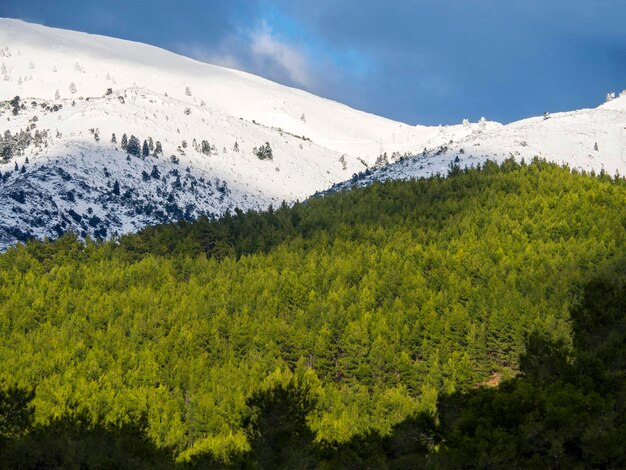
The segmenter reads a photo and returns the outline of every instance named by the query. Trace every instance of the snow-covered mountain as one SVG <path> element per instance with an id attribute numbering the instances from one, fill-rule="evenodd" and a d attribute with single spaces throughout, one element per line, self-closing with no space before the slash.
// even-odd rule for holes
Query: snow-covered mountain
<path id="1" fill-rule="evenodd" d="M 138 230 L 146 225 L 205 215 L 218 215 L 232 209 L 259 209 L 304 198 L 351 178 L 353 174 L 374 169 L 366 178 L 411 177 L 446 172 L 451 159 L 469 165 L 490 158 L 541 156 L 589 169 L 625 172 L 626 98 L 621 97 L 596 109 L 530 119 L 506 126 L 486 121 L 439 127 L 414 126 L 395 122 L 239 71 L 205 64 L 152 46 L 107 37 L 51 28 L 10 19 L 0 19 L 0 130 L 0 250 L 19 240 L 56 236 L 68 230 L 103 238 Z M 121 143 L 125 134 L 129 147 Z"/>
<path id="2" fill-rule="evenodd" d="M 478 166 L 488 160 L 500 162 L 512 157 L 518 161 L 530 162 L 535 156 L 584 171 L 599 173 L 603 171 L 611 175 L 626 175 L 626 89 L 618 96 L 610 92 L 606 103 L 597 108 L 560 113 L 527 119 L 506 125 L 474 130 L 466 136 L 439 147 L 428 148 L 421 153 L 405 157 L 379 168 L 361 171 L 350 180 L 335 185 L 330 191 L 368 185 L 373 181 L 391 179 L 407 179 L 429 177 L 437 174 L 446 175 L 453 164 L 462 167 Z"/>
<path id="3" fill-rule="evenodd" d="M 216 215 L 235 208 L 260 208 L 305 198 L 376 163 L 382 148 L 395 156 L 426 146 L 436 146 L 471 133 L 471 129 L 460 125 L 440 128 L 407 125 L 355 110 L 343 105 L 242 72 L 206 64 L 147 45 L 100 36 L 51 28 L 9 19 L 0 19 L 0 123 L 0 174 L 0 248 L 31 237 L 53 237 L 67 230 L 103 237 L 134 231 L 146 225 L 207 214 Z M 150 145 L 146 156 L 130 156 L 121 144 L 124 133 Z M 273 158 L 261 160 L 257 155 L 269 143 Z M 159 142 L 162 152 L 155 150 Z"/>

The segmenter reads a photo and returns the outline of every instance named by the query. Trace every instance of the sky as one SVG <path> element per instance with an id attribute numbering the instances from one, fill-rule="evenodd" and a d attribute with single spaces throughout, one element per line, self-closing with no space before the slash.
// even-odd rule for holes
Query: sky
<path id="1" fill-rule="evenodd" d="M 598 106 L 609 92 L 626 90 L 626 0 L 323 0 L 0 0 L 0 16 L 148 43 L 203 61 L 247 71 L 369 112 L 411 124 L 456 124 L 466 118 L 475 121 L 481 117 L 506 123 L 539 114 Z"/>

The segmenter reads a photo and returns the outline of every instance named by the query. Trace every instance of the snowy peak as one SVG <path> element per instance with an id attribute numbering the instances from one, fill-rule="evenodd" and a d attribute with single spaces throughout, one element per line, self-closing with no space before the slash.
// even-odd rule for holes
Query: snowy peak
<path id="1" fill-rule="evenodd" d="M 202 105 L 227 115 L 282 129 L 296 135 L 304 136 L 338 152 L 354 154 L 373 161 L 378 154 L 380 141 L 387 141 L 396 132 L 408 131 L 411 127 L 352 109 L 340 104 L 242 72 L 206 64 L 151 46 L 112 38 L 44 27 L 13 20 L 1 19 L 0 24 L 0 44 L 4 49 L 4 56 L 0 60 L 5 64 L 0 99 L 11 99 L 15 94 L 49 99 L 99 96 L 108 88 L 126 88 L 137 86 L 184 101 L 189 104 Z"/>

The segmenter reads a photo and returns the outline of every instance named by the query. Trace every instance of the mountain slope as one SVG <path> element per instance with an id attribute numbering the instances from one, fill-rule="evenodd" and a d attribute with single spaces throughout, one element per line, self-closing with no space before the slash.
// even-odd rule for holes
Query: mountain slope
<path id="1" fill-rule="evenodd" d="M 305 198 L 341 181 L 375 163 L 382 145 L 393 152 L 405 152 L 416 145 L 437 145 L 470 132 L 463 125 L 443 128 L 414 127 L 348 108 L 343 105 L 242 72 L 205 64 L 147 45 L 105 37 L 57 29 L 0 18 L 0 105 L 0 171 L 2 175 L 0 190 L 0 249 L 33 237 L 55 237 L 68 230 L 100 238 L 135 231 L 143 226 L 202 215 L 216 216 L 234 208 L 257 209 Z M 129 157 L 120 142 L 124 133 L 150 143 L 147 156 Z M 273 159 L 259 160 L 255 151 L 269 142 Z M 157 140 L 161 144 L 162 154 L 156 151 Z"/>
<path id="2" fill-rule="evenodd" d="M 524 120 L 506 126 L 486 121 L 439 127 L 410 126 L 367 113 L 242 72 L 206 64 L 151 46 L 112 38 L 45 27 L 16 20 L 0 19 L 0 124 L 0 225 L 0 249 L 29 238 L 55 237 L 66 231 L 101 238 L 135 231 L 149 225 L 206 215 L 214 217 L 235 209 L 258 209 L 303 199 L 333 186 L 348 187 L 358 181 L 363 185 L 376 179 L 421 177 L 446 172 L 451 163 L 470 167 L 490 159 L 501 161 L 510 156 L 528 160 L 537 155 L 581 169 L 626 173 L 626 97 L 622 96 L 598 108 Z M 123 135 L 138 137 L 139 151 L 132 157 L 122 143 Z M 266 143 L 272 149 L 271 158 L 265 158 Z"/>
<path id="3" fill-rule="evenodd" d="M 531 118 L 488 130 L 474 132 L 458 140 L 437 148 L 431 148 L 420 154 L 409 157 L 372 171 L 365 171 L 351 180 L 337 185 L 334 189 L 350 187 L 354 185 L 365 185 L 377 180 L 418 178 L 447 173 L 452 165 L 463 167 L 476 166 L 490 160 L 501 162 L 508 158 L 528 161 L 538 157 L 584 171 L 605 172 L 612 174 L 626 174 L 626 91 L 620 96 L 594 109 L 586 109 Z"/>
<path id="4" fill-rule="evenodd" d="M 323 146 L 338 152 L 361 156 L 371 163 L 379 155 L 381 141 L 389 152 L 400 151 L 410 142 L 442 139 L 438 128 L 420 126 L 414 127 L 352 109 L 344 105 L 314 96 L 303 91 L 283 86 L 250 74 L 203 63 L 148 45 L 101 36 L 51 28 L 10 19 L 0 19 L 0 46 L 8 47 L 9 56 L 0 54 L 0 60 L 6 63 L 8 81 L 0 92 L 0 99 L 10 99 L 16 94 L 53 100 L 57 89 L 63 99 L 79 96 L 100 96 L 108 87 L 125 88 L 137 86 L 149 89 L 158 94 L 166 94 L 187 103 L 199 105 L 203 102 L 210 108 L 221 113 L 250 121 L 254 120 L 267 126 L 281 128 L 297 135 L 303 135 Z M 71 82 L 76 85 L 77 92 L 72 94 L 69 89 Z M 461 126 L 453 127 L 454 131 L 463 134 Z M 23 81 L 20 85 L 16 83 L 21 76 Z"/>
<path id="5" fill-rule="evenodd" d="M 517 374 L 528 333 L 541 332 L 570 345 L 572 326 L 570 312 L 580 298 L 580 288 L 621 258 L 626 237 L 626 181 L 572 173 L 556 166 L 540 162 L 524 166 L 509 164 L 418 181 L 390 181 L 262 213 L 239 214 L 214 221 L 162 225 L 120 238 L 119 242 L 84 245 L 67 236 L 55 243 L 35 243 L 0 254 L 0 386 L 20 385 L 34 391 L 34 424 L 45 428 L 61 417 L 111 429 L 135 424 L 154 446 L 173 452 L 180 460 L 205 457 L 231 460 L 251 449 L 302 449 L 279 439 L 317 442 L 331 448 L 373 431 L 387 436 L 396 424 L 420 411 L 437 412 L 437 399 L 456 392 L 468 392 L 491 380 Z M 565 420 L 558 405 L 553 425 L 567 428 L 595 408 L 601 423 L 618 424 L 609 399 L 599 409 L 577 402 L 578 413 Z M 274 406 L 263 407 L 282 386 L 296 391 L 295 409 L 289 406 L 289 395 Z M 554 456 L 550 438 L 534 439 L 536 427 L 519 429 Z M 529 396 L 524 393 L 505 408 L 517 416 Z M 251 425 L 259 417 L 270 437 L 262 442 Z M 621 344 L 608 325 L 600 330 L 607 344 Z M 596 377 L 596 362 L 584 362 L 581 369 Z M 570 403 L 571 389 L 566 385 L 561 403 Z M 626 355 L 605 356 L 616 366 Z M 599 310 L 605 318 L 624 310 Z M 497 447 L 503 428 L 498 426 L 493 444 Z M 480 450 L 488 446 L 478 432 Z M 263 419 L 263 408 L 276 418 Z M 595 323 L 594 317 L 583 315 L 584 322 Z M 539 358 L 535 364 L 552 367 Z M 543 416 L 543 406 L 532 415 Z"/>

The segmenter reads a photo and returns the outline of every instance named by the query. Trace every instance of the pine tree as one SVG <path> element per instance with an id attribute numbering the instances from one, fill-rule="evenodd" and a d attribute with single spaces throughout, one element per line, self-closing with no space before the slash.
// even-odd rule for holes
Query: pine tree
<path id="1" fill-rule="evenodd" d="M 205 155 L 210 155 L 211 149 L 209 142 L 205 140 L 203 140 L 201 144 L 201 152 Z"/>
<path id="2" fill-rule="evenodd" d="M 77 92 L 77 88 L 74 82 L 71 82 L 69 86 L 69 89 L 72 94 L 75 94 Z"/>
<path id="3" fill-rule="evenodd" d="M 115 133 L 112 133 L 111 143 L 112 143 L 116 144 L 117 142 Z"/>
<path id="4" fill-rule="evenodd" d="M 162 147 L 160 141 L 156 141 L 155 146 L 154 154 L 155 156 L 162 155 L 163 153 Z"/>
<path id="5" fill-rule="evenodd" d="M 54 95 L 55 100 L 59 100 L 60 98 L 60 94 L 58 88 L 55 92 L 55 97 Z"/>
<path id="6" fill-rule="evenodd" d="M 148 144 L 146 140 L 144 140 L 142 150 L 142 154 L 144 157 L 149 156 L 149 148 Z"/>
<path id="7" fill-rule="evenodd" d="M 115 180 L 112 192 L 114 194 L 119 196 L 120 194 L 120 186 L 118 181 L 116 180 Z"/>
<path id="8" fill-rule="evenodd" d="M 128 138 L 126 134 L 124 133 L 122 137 L 121 144 L 121 148 L 125 150 L 127 149 L 128 143 Z"/>
<path id="9" fill-rule="evenodd" d="M 153 137 L 148 137 L 148 143 L 149 151 L 152 152 L 153 152 L 155 148 L 153 139 L 151 138 Z"/>
<path id="10" fill-rule="evenodd" d="M 263 146 L 262 144 L 257 150 L 256 146 L 253 151 L 256 156 L 261 160 L 272 160 L 273 158 L 273 152 L 269 143 L 270 142 L 266 142 Z"/>
<path id="11" fill-rule="evenodd" d="M 131 135 L 128 141 L 128 144 L 126 150 L 129 155 L 132 155 L 138 157 L 141 155 L 141 145 L 139 139 L 133 135 Z"/>

